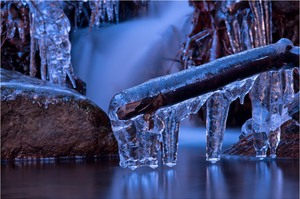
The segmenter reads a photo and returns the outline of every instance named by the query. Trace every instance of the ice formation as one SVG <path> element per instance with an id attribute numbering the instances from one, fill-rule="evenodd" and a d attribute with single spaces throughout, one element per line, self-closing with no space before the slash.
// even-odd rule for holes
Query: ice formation
<path id="1" fill-rule="evenodd" d="M 252 111 L 252 129 L 249 130 L 253 133 L 253 144 L 256 151 L 256 156 L 261 159 L 265 158 L 268 147 L 270 148 L 270 155 L 272 158 L 276 157 L 276 149 L 280 141 L 280 126 L 289 119 L 286 105 L 292 102 L 294 96 L 293 77 L 293 69 L 281 69 L 283 70 L 266 72 L 259 75 L 251 91 Z"/>
<path id="2" fill-rule="evenodd" d="M 30 9 L 30 17 L 31 23 L 30 22 L 31 43 L 31 56 L 30 71 L 32 76 L 35 76 L 34 56 L 36 48 L 36 43 L 39 49 L 41 61 L 41 78 L 57 84 L 65 86 L 67 75 L 72 83 L 73 87 L 75 87 L 75 82 L 73 73 L 73 69 L 70 62 L 71 58 L 70 52 L 71 50 L 71 44 L 69 40 L 70 23 L 67 16 L 66 16 L 61 7 L 61 2 L 57 1 L 26 1 Z"/>
<path id="3" fill-rule="evenodd" d="M 272 43 L 272 33 L 271 29 L 272 25 L 272 2 L 268 0 L 266 1 L 249 1 L 249 8 L 241 9 L 236 9 L 239 5 L 243 3 L 242 1 L 235 1 L 229 0 L 227 1 L 223 1 L 222 6 L 222 15 L 221 17 L 224 21 L 227 29 L 227 34 L 229 38 L 230 44 L 234 53 L 240 52 L 246 50 L 266 45 Z"/>
<path id="4" fill-rule="evenodd" d="M 103 23 L 107 21 L 111 22 L 112 21 L 116 21 L 118 24 L 119 18 L 119 0 L 92 0 L 94 1 L 89 1 L 89 3 L 91 10 L 90 26 L 93 27 L 98 27 Z"/>
<path id="5" fill-rule="evenodd" d="M 196 114 L 207 101 L 207 161 L 215 162 L 220 159 L 221 148 L 225 129 L 228 110 L 231 102 L 239 98 L 243 104 L 244 97 L 250 90 L 257 76 L 256 75 L 249 78 L 239 81 L 234 82 L 216 91 L 207 93 L 203 95 L 193 98 L 184 101 L 171 106 L 161 108 L 157 110 L 154 116 L 140 115 L 128 120 L 119 120 L 112 106 L 109 113 L 112 123 L 113 130 L 119 144 L 120 166 L 134 169 L 140 166 L 149 166 L 153 168 L 158 166 L 157 154 L 159 149 L 159 142 L 162 142 L 162 158 L 163 164 L 171 167 L 176 165 L 178 145 L 179 122 L 192 114 Z M 112 101 L 116 106 L 118 98 L 114 98 L 115 101 Z M 146 149 L 147 153 L 144 152 Z"/>
<path id="6" fill-rule="evenodd" d="M 253 107 L 252 114 L 252 119 L 250 119 L 243 125 L 242 130 L 243 134 L 247 134 L 252 133 L 254 138 L 254 145 L 258 157 L 263 159 L 269 146 L 271 157 L 276 157 L 276 149 L 280 140 L 280 126 L 289 119 L 286 105 L 292 101 L 294 96 L 292 69 L 284 69 L 277 71 L 269 71 L 238 81 L 231 83 L 216 91 L 207 93 L 194 98 L 189 99 L 168 107 L 163 107 L 157 110 L 154 115 L 142 114 L 128 120 L 120 120 L 111 106 L 110 116 L 114 133 L 118 141 L 119 145 L 120 166 L 134 169 L 140 166 L 149 166 L 155 169 L 158 165 L 157 155 L 160 147 L 160 141 L 162 144 L 162 158 L 163 164 L 171 167 L 176 165 L 178 146 L 178 135 L 180 122 L 191 114 L 196 114 L 205 103 L 207 111 L 206 130 L 207 143 L 206 150 L 206 160 L 214 163 L 220 159 L 223 138 L 226 127 L 226 122 L 229 108 L 231 103 L 239 97 L 241 105 L 246 94 L 250 93 Z M 118 100 L 123 100 L 116 98 L 111 102 L 116 104 Z"/>
<path id="7" fill-rule="evenodd" d="M 84 8 L 84 3 L 88 2 L 91 9 L 90 24 L 91 27 L 98 27 L 105 22 L 114 22 L 118 23 L 119 19 L 119 0 L 83 0 L 78 2 L 74 1 L 64 2 L 66 1 L 30 0 L 23 0 L 9 1 L 5 0 L 3 4 L 3 9 L 1 9 L 1 33 L 3 29 L 2 24 L 4 16 L 8 16 L 5 22 L 7 38 L 13 39 L 17 32 L 19 37 L 23 42 L 25 39 L 25 29 L 29 27 L 30 29 L 30 61 L 29 72 L 31 76 L 37 76 L 37 66 L 35 58 L 36 52 L 39 51 L 40 59 L 40 72 L 41 79 L 46 80 L 59 85 L 66 86 L 67 76 L 75 89 L 75 78 L 73 72 L 73 68 L 71 64 L 71 57 L 70 53 L 71 49 L 71 44 L 69 40 L 69 33 L 71 28 L 69 20 L 63 10 L 67 6 L 73 6 L 75 9 L 75 16 L 74 14 L 75 25 L 74 30 L 77 30 L 77 23 L 82 13 L 87 17 L 89 17 L 87 12 Z M 19 16 L 14 9 L 11 9 L 11 6 L 16 6 L 20 11 L 21 16 Z M 30 11 L 29 16 L 24 11 L 28 5 Z"/>
<path id="8" fill-rule="evenodd" d="M 282 61 L 271 61 L 277 54 L 281 57 L 292 45 L 290 41 L 283 39 L 277 43 L 218 59 L 200 67 L 202 69 L 191 68 L 172 75 L 156 78 L 132 88 L 127 89 L 116 95 L 111 101 L 109 111 L 113 131 L 119 145 L 120 165 L 134 169 L 140 166 L 150 166 L 154 168 L 158 166 L 157 156 L 161 141 L 162 145 L 162 163 L 168 166 L 172 166 L 176 164 L 178 145 L 178 130 L 181 120 L 192 114 L 196 114 L 205 103 L 207 110 L 206 133 L 207 137 L 206 154 L 206 159 L 212 163 L 219 161 L 229 106 L 238 97 L 243 105 L 245 95 L 251 92 L 253 107 L 252 130 L 257 142 L 253 145 L 263 153 L 268 146 L 275 151 L 279 141 L 280 132 L 276 131 L 287 118 L 287 110 L 284 111 L 282 101 L 288 103 L 293 97 L 293 89 L 291 81 L 292 72 L 288 69 L 266 72 L 259 75 L 252 71 L 248 76 L 239 73 L 240 81 L 228 76 L 224 77 L 222 73 L 230 74 L 231 68 L 244 70 L 259 66 L 259 72 L 264 66 L 266 70 L 272 67 L 282 67 Z M 215 90 L 211 87 L 206 93 L 201 93 L 201 84 L 207 84 L 205 80 L 210 79 L 221 78 L 227 78 L 227 82 Z M 158 107 L 150 112 L 145 111 L 149 106 Z M 283 90 L 280 86 L 281 79 L 286 82 Z M 198 87 L 193 87 L 197 92 L 191 92 L 191 86 L 197 83 Z M 189 98 L 182 98 L 179 92 L 184 92 Z M 281 90 L 285 91 L 281 94 L 285 96 L 286 100 L 280 100 Z M 270 96 L 272 96 L 272 106 L 267 106 L 270 102 Z M 259 62 L 269 57 L 268 62 Z M 280 77 L 279 73 L 284 74 L 284 78 Z M 262 101 L 264 102 L 263 106 L 258 104 Z M 268 118 L 273 118 L 270 124 Z M 275 133 L 269 134 L 270 129 Z M 270 134 L 271 141 L 267 140 Z M 271 156 L 276 156 L 274 151 Z"/>
<path id="9" fill-rule="evenodd" d="M 25 15 L 25 10 L 21 1 L 17 4 L 14 5 L 20 10 L 20 17 L 12 7 L 13 1 L 9 1 L 5 0 L 3 1 L 1 3 L 1 7 L 3 2 L 3 8 L 2 6 L 1 9 L 1 27 L 0 32 L 2 35 L 3 28 L 3 24 L 5 24 L 6 28 L 6 33 L 7 37 L 11 39 L 15 37 L 16 32 L 18 32 L 18 35 L 22 42 L 24 42 L 25 38 L 25 30 L 29 25 L 29 20 L 26 14 Z M 5 17 L 7 17 L 7 20 L 5 20 Z M 5 23 L 2 22 L 6 21 L 5 22 Z"/>

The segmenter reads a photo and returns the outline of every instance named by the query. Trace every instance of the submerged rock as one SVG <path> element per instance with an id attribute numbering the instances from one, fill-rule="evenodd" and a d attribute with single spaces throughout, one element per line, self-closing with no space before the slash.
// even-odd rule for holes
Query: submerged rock
<path id="1" fill-rule="evenodd" d="M 1 159 L 28 158 L 64 157 L 87 156 L 85 157 L 117 154 L 117 143 L 114 138 L 111 128 L 110 122 L 106 114 L 97 106 L 85 97 L 70 89 L 57 86 L 45 81 L 23 75 L 17 72 L 7 70 L 0 68 L 1 80 Z"/>

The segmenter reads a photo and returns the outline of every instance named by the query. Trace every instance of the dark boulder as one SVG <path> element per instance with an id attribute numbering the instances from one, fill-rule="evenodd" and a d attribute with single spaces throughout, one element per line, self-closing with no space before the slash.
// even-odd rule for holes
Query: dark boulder
<path id="1" fill-rule="evenodd" d="M 56 85 L 12 71 L 5 70 L 0 68 L 1 80 L 1 159 L 28 158 L 65 157 L 85 156 L 90 157 L 117 154 L 117 144 L 112 132 L 110 122 L 106 114 L 98 107 L 84 96 L 71 89 L 60 87 Z"/>

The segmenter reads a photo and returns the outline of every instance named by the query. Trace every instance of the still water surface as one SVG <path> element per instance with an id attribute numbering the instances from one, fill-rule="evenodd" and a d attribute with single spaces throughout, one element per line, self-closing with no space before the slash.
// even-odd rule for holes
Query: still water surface
<path id="1" fill-rule="evenodd" d="M 225 157 L 219 162 L 215 164 L 211 164 L 205 161 L 205 149 L 203 140 L 197 143 L 194 138 L 204 138 L 204 133 L 190 134 L 186 134 L 192 138 L 189 143 L 187 137 L 181 136 L 182 143 L 180 143 L 177 166 L 170 168 L 164 166 L 160 166 L 155 170 L 148 168 L 142 168 L 132 171 L 128 169 L 123 169 L 118 166 L 118 157 L 104 159 L 90 160 L 73 160 L 53 162 L 24 162 L 8 163 L 2 162 L 1 167 L 1 198 L 106 198 L 110 199 L 135 198 L 173 198 L 218 198 L 222 199 L 245 198 L 253 199 L 251 198 L 294 199 L 299 198 L 299 160 L 290 160 L 284 159 L 260 161 L 252 159 L 239 158 L 233 157 Z M 235 133 L 226 133 L 224 148 L 227 148 L 239 135 Z"/>

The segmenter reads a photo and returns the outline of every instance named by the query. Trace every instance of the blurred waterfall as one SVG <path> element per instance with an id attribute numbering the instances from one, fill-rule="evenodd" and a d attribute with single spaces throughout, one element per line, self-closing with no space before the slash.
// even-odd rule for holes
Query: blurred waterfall
<path id="1" fill-rule="evenodd" d="M 107 113 L 110 100 L 117 93 L 127 88 L 141 83 L 151 78 L 163 75 L 169 72 L 176 72 L 180 67 L 180 63 L 175 61 L 181 58 L 176 56 L 179 52 L 182 43 L 190 32 L 191 24 L 191 19 L 193 12 L 193 7 L 189 6 L 187 1 L 150 1 L 149 4 L 148 14 L 137 19 L 118 24 L 100 28 L 101 29 L 89 31 L 89 29 L 78 30 L 72 34 L 72 62 L 75 72 L 87 85 L 87 96 Z"/>

